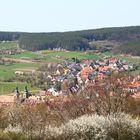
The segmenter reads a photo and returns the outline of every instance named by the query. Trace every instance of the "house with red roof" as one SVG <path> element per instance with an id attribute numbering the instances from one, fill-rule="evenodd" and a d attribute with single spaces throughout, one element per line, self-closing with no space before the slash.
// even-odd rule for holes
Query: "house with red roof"
<path id="1" fill-rule="evenodd" d="M 92 67 L 90 66 L 86 66 L 81 70 L 80 75 L 80 76 L 82 80 L 86 80 L 88 78 L 89 74 L 93 73 L 94 71 Z"/>
<path id="2" fill-rule="evenodd" d="M 99 68 L 99 72 L 105 72 L 109 70 L 109 66 L 104 66 Z"/>
<path id="3" fill-rule="evenodd" d="M 118 59 L 116 58 L 110 58 L 109 61 L 109 63 L 117 63 L 118 61 Z"/>

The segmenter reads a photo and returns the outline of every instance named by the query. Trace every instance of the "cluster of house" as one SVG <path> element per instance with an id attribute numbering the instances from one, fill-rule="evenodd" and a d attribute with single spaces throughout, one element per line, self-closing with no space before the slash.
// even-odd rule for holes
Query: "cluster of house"
<path id="1" fill-rule="evenodd" d="M 0 51 L 0 55 L 13 55 L 21 52 L 21 49 L 17 48 L 6 48 L 8 49 L 4 48 L 2 49 L 1 47 Z"/>
<path id="2" fill-rule="evenodd" d="M 53 75 L 48 75 L 48 78 L 51 84 L 50 88 L 46 89 L 48 90 L 40 91 L 39 95 L 43 97 L 50 96 L 50 95 L 53 96 L 66 95 L 70 93 L 76 93 L 82 90 L 89 84 L 95 84 L 99 81 L 102 80 L 113 73 L 117 73 L 125 71 L 131 71 L 135 70 L 136 66 L 134 64 L 126 62 L 127 61 L 115 58 L 108 58 L 110 59 L 102 60 L 84 60 L 81 62 L 74 60 L 76 61 L 66 61 L 62 63 L 57 65 L 57 69 L 55 74 Z M 136 87 L 138 88 L 139 91 L 140 89 L 140 87 Z"/>

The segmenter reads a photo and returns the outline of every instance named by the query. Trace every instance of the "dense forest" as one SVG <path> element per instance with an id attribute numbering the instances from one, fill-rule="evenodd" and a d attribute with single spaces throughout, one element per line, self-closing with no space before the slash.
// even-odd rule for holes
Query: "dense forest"
<path id="1" fill-rule="evenodd" d="M 62 48 L 68 50 L 74 51 L 78 50 L 82 51 L 89 50 L 97 50 L 101 47 L 98 48 L 94 43 L 94 42 L 101 41 L 107 41 L 110 43 L 108 44 L 102 44 L 102 47 L 106 47 L 112 47 L 111 51 L 119 53 L 130 53 L 133 55 L 140 55 L 140 26 L 133 26 L 131 27 L 124 27 L 106 28 L 90 30 L 76 31 L 67 32 L 41 33 L 32 33 L 12 32 L 0 32 L 0 41 L 9 41 L 18 40 L 19 42 L 20 47 L 27 50 L 34 51 L 46 49 Z M 92 46 L 91 44 L 90 42 L 92 42 Z M 114 46 L 113 44 L 112 42 L 114 42 Z M 101 49 L 104 50 L 106 49 Z"/>

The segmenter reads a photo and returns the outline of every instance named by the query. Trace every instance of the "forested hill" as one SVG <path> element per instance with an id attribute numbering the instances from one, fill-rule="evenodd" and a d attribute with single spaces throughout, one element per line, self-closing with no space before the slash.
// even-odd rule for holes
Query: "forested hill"
<path id="1" fill-rule="evenodd" d="M 140 55 L 140 26 L 134 26 L 130 27 L 126 27 L 106 28 L 98 29 L 68 32 L 45 33 L 32 33 L 12 32 L 0 32 L 0 41 L 9 41 L 18 40 L 21 48 L 33 51 L 45 49 L 63 48 L 63 49 L 75 51 L 76 50 L 86 50 L 93 49 L 101 51 L 111 50 L 117 53 L 130 53 L 133 55 Z"/>

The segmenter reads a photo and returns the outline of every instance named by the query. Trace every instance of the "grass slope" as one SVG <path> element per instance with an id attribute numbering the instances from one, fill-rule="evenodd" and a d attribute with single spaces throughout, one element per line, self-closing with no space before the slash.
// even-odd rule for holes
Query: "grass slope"
<path id="1" fill-rule="evenodd" d="M 76 57 L 80 59 L 98 59 L 99 57 L 98 55 L 94 55 L 83 52 L 65 51 L 59 51 L 61 52 L 53 51 L 46 51 L 44 50 L 39 53 L 40 52 L 34 52 L 28 51 L 13 55 L 7 55 L 2 57 L 8 57 L 18 59 L 26 59 L 31 60 L 36 59 L 40 59 L 41 62 L 58 62 L 62 61 L 67 58 L 71 58 L 75 57 L 76 59 Z"/>
<path id="2" fill-rule="evenodd" d="M 23 69 L 29 69 L 33 68 L 34 69 L 40 66 L 37 64 L 22 63 L 13 63 L 15 64 L 5 65 L 0 65 L 0 79 L 2 80 L 10 78 L 14 76 L 15 74 L 16 69 L 20 69 L 18 68 Z"/>
<path id="3" fill-rule="evenodd" d="M 6 41 L 1 41 L 0 44 L 0 49 L 9 49 L 18 48 L 18 42 L 16 41 L 8 41 L 4 42 Z"/>
<path id="4" fill-rule="evenodd" d="M 39 89 L 35 87 L 31 87 L 31 85 L 26 83 L 27 82 L 0 82 L 0 95 L 6 94 L 10 94 L 15 92 L 14 91 L 17 85 L 18 87 L 20 92 L 23 93 L 24 93 L 24 89 L 27 84 L 28 86 L 28 88 L 29 92 L 33 93 L 39 90 Z"/>

